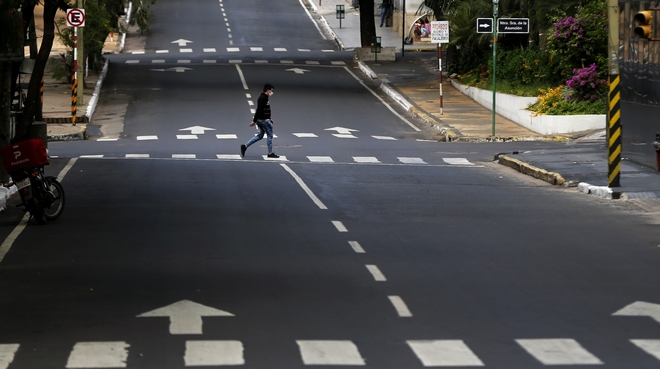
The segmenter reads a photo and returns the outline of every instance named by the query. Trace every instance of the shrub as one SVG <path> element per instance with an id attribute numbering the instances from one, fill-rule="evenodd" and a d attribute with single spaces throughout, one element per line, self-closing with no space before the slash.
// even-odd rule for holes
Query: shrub
<path id="1" fill-rule="evenodd" d="M 571 94 L 567 96 L 567 100 L 589 100 L 593 101 L 606 96 L 607 90 L 607 81 L 599 77 L 596 64 L 592 64 L 590 67 L 577 69 L 573 69 L 574 76 L 566 82 L 567 87 L 571 90 Z"/>

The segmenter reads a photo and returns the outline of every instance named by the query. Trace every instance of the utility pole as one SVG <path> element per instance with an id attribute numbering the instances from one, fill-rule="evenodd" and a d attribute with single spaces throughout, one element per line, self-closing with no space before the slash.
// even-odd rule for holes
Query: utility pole
<path id="1" fill-rule="evenodd" d="M 622 132 L 620 118 L 620 94 L 619 51 L 619 9 L 618 0 L 608 0 L 608 20 L 609 24 L 608 49 L 609 77 L 608 112 L 608 120 L 607 139 L 608 145 L 608 187 L 620 187 L 621 145 L 622 147 Z"/>
<path id="2" fill-rule="evenodd" d="M 80 62 L 78 66 L 77 78 L 78 82 L 78 96 L 77 98 L 78 104 L 82 105 L 84 103 L 83 99 L 84 91 L 84 77 L 85 65 L 86 61 L 84 55 L 84 38 L 83 40 L 84 27 L 76 27 L 78 32 L 78 36 L 77 51 Z M 84 9 L 84 0 L 78 0 L 78 8 Z"/>

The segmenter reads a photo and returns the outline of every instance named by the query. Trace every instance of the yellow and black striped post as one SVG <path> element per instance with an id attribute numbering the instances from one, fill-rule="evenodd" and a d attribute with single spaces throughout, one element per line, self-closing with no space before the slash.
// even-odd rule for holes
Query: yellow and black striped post
<path id="1" fill-rule="evenodd" d="M 620 178 L 621 158 L 622 144 L 620 104 L 620 75 L 610 75 L 608 106 L 608 133 L 607 137 L 608 141 L 608 187 L 620 187 Z"/>
<path id="2" fill-rule="evenodd" d="M 77 119 L 77 82 L 78 82 L 75 74 L 72 74 L 72 96 L 71 105 L 72 121 L 73 125 L 76 125 Z"/>

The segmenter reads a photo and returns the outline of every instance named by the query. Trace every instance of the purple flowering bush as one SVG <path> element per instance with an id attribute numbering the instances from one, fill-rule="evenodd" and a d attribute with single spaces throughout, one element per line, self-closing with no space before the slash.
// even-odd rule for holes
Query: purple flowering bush
<path id="1" fill-rule="evenodd" d="M 570 91 L 570 94 L 566 96 L 566 100 L 589 100 L 594 101 L 606 96 L 607 90 L 607 81 L 599 76 L 597 64 L 593 63 L 592 65 L 586 68 L 573 69 L 573 77 L 566 81 L 566 85 Z"/>

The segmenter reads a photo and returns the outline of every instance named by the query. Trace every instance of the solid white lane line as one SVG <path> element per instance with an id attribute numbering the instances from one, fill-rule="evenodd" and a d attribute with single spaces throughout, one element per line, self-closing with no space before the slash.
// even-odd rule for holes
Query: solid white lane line
<path id="1" fill-rule="evenodd" d="M 324 40 L 327 40 L 327 38 L 321 30 L 317 23 L 313 18 L 305 5 L 302 0 L 299 0 L 300 4 L 313 24 L 316 28 L 319 33 Z"/>
<path id="2" fill-rule="evenodd" d="M 660 361 L 660 340 L 656 339 L 631 339 L 630 341 L 638 347 L 647 353 L 653 356 Z"/>
<path id="3" fill-rule="evenodd" d="M 25 228 L 30 217 L 29 213 L 25 213 L 24 217 L 19 221 L 19 223 L 9 235 L 0 246 L 0 262 L 1 262 L 13 244 L 13 243 Z"/>
<path id="4" fill-rule="evenodd" d="M 240 66 L 240 65 L 237 64 L 235 65 L 242 83 L 244 89 L 247 90 L 249 89 L 246 82 L 244 75 Z"/>
<path id="5" fill-rule="evenodd" d="M 73 159 L 70 159 L 66 166 L 62 169 L 60 173 L 58 174 L 57 179 L 61 183 L 66 175 L 77 161 L 79 159 L 75 158 L 71 158 Z"/>
<path id="6" fill-rule="evenodd" d="M 345 227 L 341 221 L 332 221 L 332 223 L 336 228 L 338 231 L 343 233 L 348 232 L 347 228 Z"/>
<path id="7" fill-rule="evenodd" d="M 370 88 L 358 77 L 346 66 L 343 68 L 352 76 L 366 89 L 374 96 L 392 112 L 396 116 L 407 124 L 416 131 L 422 131 L 397 112 L 384 100 Z"/>
<path id="8" fill-rule="evenodd" d="M 356 345 L 352 341 L 331 340 L 297 340 L 304 365 L 367 365 L 358 350 Z"/>
<path id="9" fill-rule="evenodd" d="M 230 340 L 224 341 L 200 341 L 186 341 L 186 347 L 184 359 L 185 366 L 211 366 L 234 365 L 245 365 L 243 344 L 239 341 L 234 341 Z"/>
<path id="10" fill-rule="evenodd" d="M 349 244 L 356 253 L 365 253 L 365 251 L 361 246 L 358 241 L 348 241 Z"/>
<path id="11" fill-rule="evenodd" d="M 425 367 L 446 366 L 484 366 L 483 362 L 474 354 L 462 340 L 410 340 L 406 342 L 414 352 L 416 356 L 420 359 Z"/>
<path id="12" fill-rule="evenodd" d="M 77 342 L 71 352 L 67 362 L 66 368 L 125 368 L 128 355 L 127 348 L 131 346 L 125 342 Z"/>
<path id="13" fill-rule="evenodd" d="M 386 277 L 384 275 L 376 265 L 366 265 L 366 267 L 372 275 L 374 277 L 375 281 L 387 281 Z"/>
<path id="14" fill-rule="evenodd" d="M 566 365 L 603 364 L 600 360 L 585 349 L 576 341 L 572 339 L 517 339 L 516 342 L 526 350 L 531 355 L 545 365 Z"/>
<path id="15" fill-rule="evenodd" d="M 0 344 L 0 368 L 5 369 L 11 364 L 14 358 L 15 354 L 18 349 L 20 345 L 18 344 Z"/>
<path id="16" fill-rule="evenodd" d="M 399 317 L 410 317 L 414 316 L 412 314 L 405 303 L 401 297 L 397 296 L 388 296 L 389 299 L 393 305 L 396 310 Z"/>
<path id="17" fill-rule="evenodd" d="M 311 190 L 297 174 L 285 164 L 282 162 L 281 166 L 292 176 L 305 192 L 319 208 L 323 210 L 328 209 L 323 203 Z"/>

